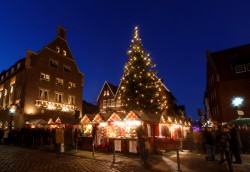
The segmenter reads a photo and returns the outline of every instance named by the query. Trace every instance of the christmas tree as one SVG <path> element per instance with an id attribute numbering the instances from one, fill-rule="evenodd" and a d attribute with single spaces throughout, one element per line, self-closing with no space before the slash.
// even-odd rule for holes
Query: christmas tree
<path id="1" fill-rule="evenodd" d="M 161 113 L 166 105 L 166 96 L 161 94 L 162 90 L 162 83 L 160 79 L 156 75 L 156 71 L 152 69 L 156 66 L 152 61 L 149 54 L 143 47 L 141 40 L 139 36 L 138 27 L 135 27 L 134 32 L 133 38 L 131 41 L 130 47 L 127 53 L 129 58 L 127 63 L 125 64 L 123 77 L 121 78 L 120 88 L 118 92 L 118 100 L 120 100 L 122 104 L 122 108 L 126 111 L 136 110 L 151 114 L 154 113 Z"/>

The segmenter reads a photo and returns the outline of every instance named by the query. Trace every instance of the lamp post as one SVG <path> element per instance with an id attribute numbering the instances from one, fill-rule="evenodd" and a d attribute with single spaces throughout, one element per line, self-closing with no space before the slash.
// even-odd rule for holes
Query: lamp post
<path id="1" fill-rule="evenodd" d="M 9 110 L 9 111 L 11 117 L 10 126 L 10 130 L 12 130 L 13 124 L 13 117 L 15 116 L 16 112 L 16 106 L 14 105 L 12 105 Z"/>
<path id="2" fill-rule="evenodd" d="M 240 119 L 243 114 L 244 116 L 244 112 L 243 111 L 239 109 L 242 104 L 243 104 L 244 100 L 242 97 L 234 97 L 232 100 L 232 104 L 235 108 L 236 106 L 238 116 L 239 116 Z"/>

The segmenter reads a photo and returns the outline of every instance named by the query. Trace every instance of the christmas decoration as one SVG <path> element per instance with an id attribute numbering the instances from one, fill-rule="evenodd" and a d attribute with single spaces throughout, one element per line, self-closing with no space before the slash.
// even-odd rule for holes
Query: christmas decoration
<path id="1" fill-rule="evenodd" d="M 124 68 L 124 73 L 120 85 L 120 89 L 118 93 L 118 100 L 121 100 L 123 109 L 128 112 L 132 110 L 136 110 L 141 111 L 152 114 L 157 113 L 161 113 L 166 105 L 166 96 L 161 94 L 163 85 L 160 79 L 156 75 L 156 71 L 152 69 L 156 66 L 152 61 L 149 54 L 143 47 L 139 34 L 138 27 L 135 27 L 134 32 L 133 38 L 131 41 L 130 47 L 127 53 L 129 58 Z"/>

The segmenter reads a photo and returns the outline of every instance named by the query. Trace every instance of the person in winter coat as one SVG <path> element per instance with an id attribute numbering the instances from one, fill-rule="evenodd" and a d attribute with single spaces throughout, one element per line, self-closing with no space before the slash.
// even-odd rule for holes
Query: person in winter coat
<path id="1" fill-rule="evenodd" d="M 230 145 L 232 153 L 235 159 L 235 162 L 233 163 L 239 164 L 243 163 L 242 162 L 241 158 L 240 153 L 242 146 L 240 137 L 238 127 L 236 127 L 233 125 L 228 125 L 229 132 L 231 137 L 231 140 Z"/>
<path id="2" fill-rule="evenodd" d="M 207 155 L 206 159 L 209 161 L 213 161 L 217 160 L 215 158 L 215 135 L 213 130 L 212 127 L 208 127 L 204 129 L 203 136 L 204 141 L 207 151 Z"/>

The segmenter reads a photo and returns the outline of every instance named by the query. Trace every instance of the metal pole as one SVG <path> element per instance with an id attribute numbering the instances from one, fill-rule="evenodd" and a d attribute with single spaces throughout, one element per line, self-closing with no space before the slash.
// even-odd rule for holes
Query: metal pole
<path id="1" fill-rule="evenodd" d="M 178 170 L 177 171 L 181 172 L 180 164 L 179 151 L 179 146 L 176 146 L 177 156 L 177 160 Z"/>
<path id="2" fill-rule="evenodd" d="M 76 153 L 77 151 L 78 139 L 77 137 L 76 140 Z"/>
<path id="3" fill-rule="evenodd" d="M 115 163 L 115 139 L 114 141 L 113 154 L 113 163 Z"/>
<path id="4" fill-rule="evenodd" d="M 95 150 L 94 147 L 95 143 L 93 141 L 92 147 L 93 145 L 93 150 L 92 154 L 93 158 L 95 158 L 94 155 Z"/>

